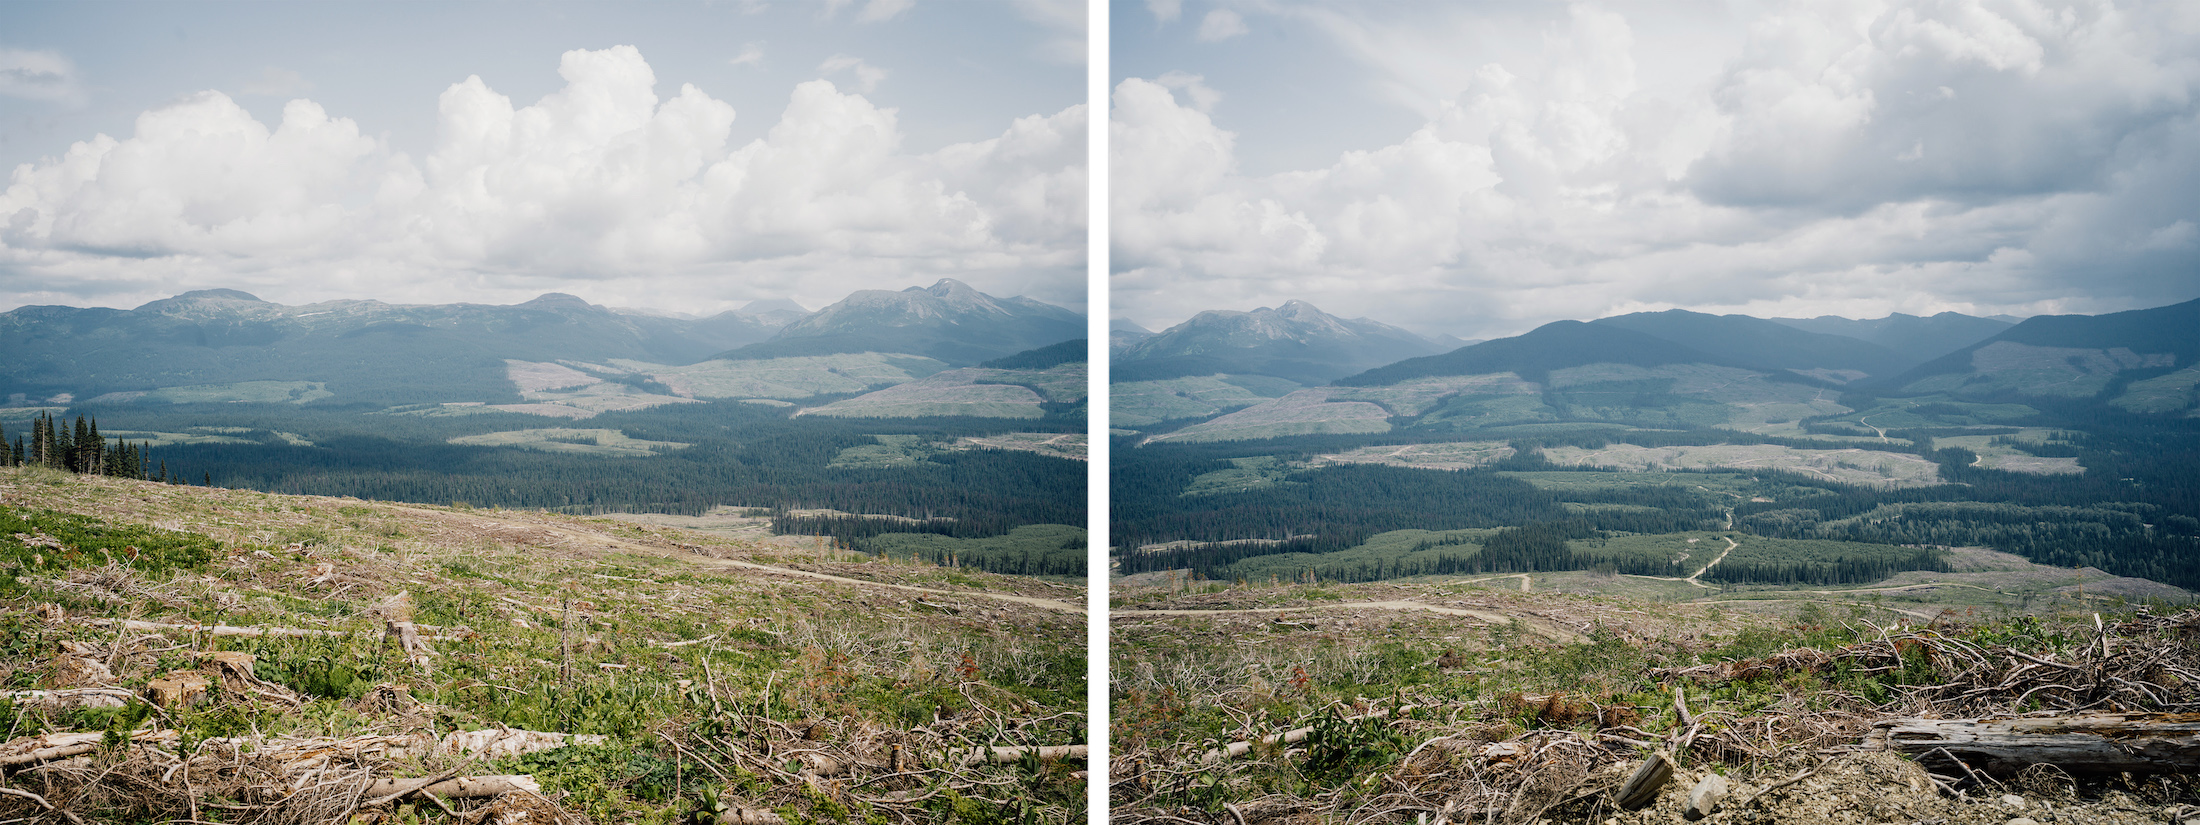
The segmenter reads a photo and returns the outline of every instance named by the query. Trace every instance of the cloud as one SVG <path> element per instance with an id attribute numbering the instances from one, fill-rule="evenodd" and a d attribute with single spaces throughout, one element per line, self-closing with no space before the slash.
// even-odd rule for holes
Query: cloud
<path id="1" fill-rule="evenodd" d="M 864 94 L 872 93 L 880 82 L 889 75 L 886 71 L 873 66 L 862 60 L 851 56 L 836 54 L 822 63 L 819 68 L 820 72 L 829 74 L 839 72 L 846 72 L 856 79 L 855 87 L 858 92 Z"/>
<path id="2" fill-rule="evenodd" d="M 1145 0 L 1146 6 L 1158 23 L 1166 24 L 1180 18 L 1182 11 L 1182 0 Z"/>
<path id="3" fill-rule="evenodd" d="M 1703 45 L 1666 29 L 1646 35 L 1627 16 L 1583 3 L 1525 33 L 1503 61 L 1452 69 L 1461 79 L 1418 129 L 1381 147 L 1343 153 L 1328 165 L 1260 177 L 1237 172 L 1238 136 L 1216 124 L 1190 75 L 1123 81 L 1112 98 L 1115 306 L 1141 321 L 1172 322 L 1205 308 L 1254 306 L 1303 297 L 1329 310 L 1474 337 L 1517 333 L 1545 321 L 1669 307 L 1772 314 L 2101 311 L 2190 300 L 2200 253 L 2200 63 L 2200 17 L 2177 4 L 1937 0 L 1849 3 L 1784 0 L 1755 5 L 1729 55 L 1692 79 L 1660 75 L 1669 56 Z"/>
<path id="4" fill-rule="evenodd" d="M 856 18 L 857 23 L 875 23 L 890 20 L 902 14 L 915 5 L 915 0 L 870 0 Z"/>
<path id="5" fill-rule="evenodd" d="M 1013 8 L 1019 17 L 1038 25 L 1050 33 L 1039 45 L 1037 54 L 1047 61 L 1063 65 L 1082 66 L 1087 62 L 1088 36 L 1087 3 L 1083 0 L 1014 0 Z"/>
<path id="6" fill-rule="evenodd" d="M 1203 42 L 1215 42 L 1246 34 L 1248 30 L 1241 16 L 1236 12 L 1225 9 L 1217 9 L 1211 11 L 1203 18 L 1196 38 Z"/>
<path id="7" fill-rule="evenodd" d="M 241 86 L 241 91 L 248 95 L 275 97 L 285 97 L 303 94 L 312 90 L 314 86 L 297 71 L 268 65 L 255 77 Z"/>
<path id="8" fill-rule="evenodd" d="M 1156 78 L 1155 82 L 1164 87 L 1184 94 L 1194 108 L 1203 114 L 1212 114 L 1213 108 L 1221 99 L 1221 93 L 1205 84 L 1203 76 L 1177 71 L 1170 71 Z"/>
<path id="9" fill-rule="evenodd" d="M 531 105 L 519 105 L 475 76 L 450 86 L 437 100 L 437 137 L 431 150 L 415 159 L 307 100 L 292 100 L 271 129 L 220 92 L 204 92 L 139 116 L 133 135 L 78 141 L 64 156 L 16 167 L 0 200 L 0 291 L 30 295 L 54 278 L 92 278 L 108 293 L 149 298 L 196 286 L 230 286 L 296 300 L 363 295 L 397 301 L 522 300 L 542 291 L 580 291 L 603 303 L 706 308 L 779 295 L 822 305 L 857 289 L 953 276 L 983 288 L 1067 301 L 1082 293 L 1085 108 L 1019 119 L 997 138 L 920 155 L 904 152 L 896 114 L 820 79 L 797 85 L 765 136 L 739 146 L 730 142 L 734 108 L 689 84 L 660 99 L 655 75 L 638 51 L 625 47 L 565 53 L 558 68 L 565 85 Z"/>
<path id="10" fill-rule="evenodd" d="M 765 57 L 760 44 L 755 42 L 744 43 L 740 53 L 727 62 L 731 65 L 741 66 L 746 65 L 760 65 Z"/>
<path id="11" fill-rule="evenodd" d="M 53 101 L 76 104 L 83 101 L 84 93 L 75 65 L 59 52 L 0 48 L 0 95 L 25 99 Z"/>

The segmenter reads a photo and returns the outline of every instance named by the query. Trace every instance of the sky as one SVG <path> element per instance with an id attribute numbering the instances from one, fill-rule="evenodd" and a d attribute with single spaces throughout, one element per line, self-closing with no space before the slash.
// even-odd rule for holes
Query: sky
<path id="1" fill-rule="evenodd" d="M 1083 0 L 744 0 L 709 2 L 94 2 L 0 1 L 0 292 L 0 311 L 37 304 L 128 308 L 191 289 L 233 288 L 285 305 L 361 297 L 400 303 L 516 303 L 553 291 L 601 304 L 705 315 L 776 297 L 817 309 L 857 289 L 924 286 L 948 276 L 995 295 L 1022 295 L 1081 310 L 1086 300 L 1086 10 Z"/>
<path id="2" fill-rule="evenodd" d="M 2184 0 L 1651 0 L 1639 2 L 1352 2 L 1348 0 L 1120 0 L 1110 8 L 1111 315 L 1158 330 L 1206 309 L 1248 310 L 1300 298 L 1332 313 L 1472 339 L 1514 335 L 1551 321 L 1676 308 L 1771 317 L 2100 313 L 2200 299 L 2200 5 Z"/>

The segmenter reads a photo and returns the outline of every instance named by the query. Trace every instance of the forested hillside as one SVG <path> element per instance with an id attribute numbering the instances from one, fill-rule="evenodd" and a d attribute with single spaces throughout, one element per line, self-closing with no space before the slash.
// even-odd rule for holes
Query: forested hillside
<path id="1" fill-rule="evenodd" d="M 2200 588 L 2200 439 L 2199 328 L 2183 322 L 2199 303 L 2108 316 L 2038 318 L 2010 327 L 1958 317 L 1889 325 L 1790 324 L 1679 311 L 1545 325 L 1531 333 L 1394 364 L 1213 417 L 1154 422 L 1115 441 L 1112 505 L 1118 565 L 1124 574 L 1181 569 L 1202 577 L 1363 580 L 1423 575 L 1589 570 L 1721 584 L 1859 584 L 1905 570 L 1941 570 L 1937 547 L 1988 547 L 2047 564 Z M 1714 565 L 1614 551 L 1639 537 L 1708 530 L 1758 538 Z M 1905 340 L 1966 341 L 1946 358 L 1915 351 L 1899 354 L 1859 337 L 1877 331 Z M 1903 363 L 1931 362 L 1897 378 Z"/>

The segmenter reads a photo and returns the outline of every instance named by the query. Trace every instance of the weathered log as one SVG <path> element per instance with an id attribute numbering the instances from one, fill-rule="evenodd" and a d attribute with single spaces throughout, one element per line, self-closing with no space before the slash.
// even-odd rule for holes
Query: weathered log
<path id="1" fill-rule="evenodd" d="M 54 760 L 92 752 L 100 746 L 105 734 L 100 732 L 85 733 L 50 733 L 9 742 L 0 747 L 0 767 L 12 767 Z"/>
<path id="2" fill-rule="evenodd" d="M 1303 727 L 1253 740 L 1235 742 L 1207 752 L 1203 756 L 1203 762 L 1210 764 L 1217 763 L 1249 753 L 1256 744 L 1296 744 L 1310 737 L 1314 729 L 1310 727 Z M 1345 717 L 1340 721 L 1353 722 L 1405 714 L 1417 709 L 1419 705 L 1403 705 L 1390 712 L 1379 712 Z"/>
<path id="3" fill-rule="evenodd" d="M 1060 746 L 997 746 L 965 750 L 957 749 L 949 751 L 950 761 L 966 764 L 977 764 L 985 762 L 1004 763 L 1015 762 L 1029 755 L 1034 755 L 1042 761 L 1081 760 L 1088 758 L 1089 749 L 1087 745 L 1064 745 Z"/>
<path id="4" fill-rule="evenodd" d="M 718 825 L 785 825 L 785 820 L 775 812 L 765 809 L 734 807 L 720 813 L 717 819 Z"/>
<path id="5" fill-rule="evenodd" d="M 1934 758 L 1957 758 L 1974 769 L 2007 774 L 2033 764 L 2052 764 L 2070 772 L 2189 772 L 2200 770 L 2200 714 L 2132 713 L 2087 713 L 2074 715 L 1967 719 L 1898 719 L 1879 722 L 1868 741 L 1928 761 Z"/>
<path id="6" fill-rule="evenodd" d="M 369 784 L 364 790 L 363 796 L 373 798 L 412 791 L 448 798 L 468 798 L 491 797 L 510 792 L 523 791 L 540 794 L 541 788 L 531 775 L 491 775 L 487 776 L 457 777 L 414 789 L 415 779 L 379 779 Z"/>
<path id="7" fill-rule="evenodd" d="M 1203 762 L 1210 764 L 1217 763 L 1249 753 L 1255 745 L 1254 741 L 1249 740 L 1232 743 L 1206 753 L 1203 757 Z M 1260 744 L 1269 745 L 1278 743 L 1295 744 L 1308 738 L 1314 730 L 1310 727 L 1303 727 L 1264 737 L 1256 741 Z"/>
<path id="8" fill-rule="evenodd" d="M 211 624 L 162 623 L 136 620 L 90 619 L 85 624 L 102 627 L 115 627 L 138 632 L 187 631 L 219 637 L 260 637 L 273 636 L 296 637 L 327 637 L 359 635 L 349 631 L 282 627 L 254 627 Z M 426 641 L 463 641 L 471 628 L 414 625 L 417 635 L 418 639 Z"/>
<path id="9" fill-rule="evenodd" d="M 1647 806 L 1657 798 L 1658 792 L 1673 778 L 1674 766 L 1670 758 L 1661 750 L 1651 754 L 1619 789 L 1615 797 L 1618 806 L 1626 810 L 1636 810 Z"/>
<path id="10" fill-rule="evenodd" d="M 129 691 L 117 688 L 74 688 L 57 690 L 21 690 L 0 692 L 0 697 L 4 697 L 18 707 L 26 707 L 50 710 L 86 708 L 123 708 L 137 696 Z"/>

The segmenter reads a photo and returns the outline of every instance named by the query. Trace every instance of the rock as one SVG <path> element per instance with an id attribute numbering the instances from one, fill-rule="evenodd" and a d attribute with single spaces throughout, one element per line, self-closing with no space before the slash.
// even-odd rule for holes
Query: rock
<path id="1" fill-rule="evenodd" d="M 2026 806 L 2026 800 L 2021 796 L 2013 794 L 2004 794 L 1999 799 L 2000 804 L 2014 810 L 2023 810 Z"/>
<path id="2" fill-rule="evenodd" d="M 144 694 L 148 701 L 161 708 L 177 708 L 196 704 L 205 699 L 212 681 L 207 674 L 196 671 L 175 671 L 163 677 L 153 679 L 147 685 Z"/>
<path id="3" fill-rule="evenodd" d="M 1730 789 L 1724 776 L 1714 773 L 1704 777 L 1688 793 L 1687 804 L 1683 814 L 1686 819 L 1692 821 L 1701 819 L 1711 814 Z"/>
<path id="4" fill-rule="evenodd" d="M 2005 825 L 2041 825 L 2033 819 L 2027 817 L 2017 817 L 2006 821 Z"/>

